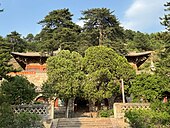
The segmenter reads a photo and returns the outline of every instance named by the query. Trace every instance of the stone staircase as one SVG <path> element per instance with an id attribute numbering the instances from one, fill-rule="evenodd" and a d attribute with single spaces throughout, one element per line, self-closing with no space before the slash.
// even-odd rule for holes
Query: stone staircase
<path id="1" fill-rule="evenodd" d="M 53 124 L 51 128 L 124 128 L 122 122 L 122 120 L 111 118 L 58 118 L 60 119 L 55 119 L 53 122 Z"/>

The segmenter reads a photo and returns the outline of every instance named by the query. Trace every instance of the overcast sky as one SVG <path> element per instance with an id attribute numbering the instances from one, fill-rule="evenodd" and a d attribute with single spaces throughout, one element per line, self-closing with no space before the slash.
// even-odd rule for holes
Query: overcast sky
<path id="1" fill-rule="evenodd" d="M 160 21 L 159 17 L 162 17 L 164 14 L 164 4 L 168 0 L 0 0 L 1 5 L 0 9 L 4 8 L 4 12 L 0 13 L 0 35 L 5 37 L 8 34 L 13 31 L 16 31 L 25 36 L 30 33 L 36 34 L 39 33 L 42 27 L 37 22 L 41 20 L 51 11 L 58 9 L 69 8 L 70 12 L 74 15 L 73 18 L 73 22 L 78 23 L 76 24 L 82 25 L 82 22 L 78 20 L 82 15 L 81 16 L 81 11 L 93 8 L 102 8 L 100 7 L 108 8 L 112 11 L 116 11 L 114 13 L 124 28 L 130 29 L 147 33 L 159 32 L 164 30 L 164 27 L 160 25 Z"/>

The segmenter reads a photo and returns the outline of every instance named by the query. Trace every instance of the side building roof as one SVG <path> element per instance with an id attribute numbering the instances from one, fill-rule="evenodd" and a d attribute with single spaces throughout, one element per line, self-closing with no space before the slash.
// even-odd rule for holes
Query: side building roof
<path id="1" fill-rule="evenodd" d="M 135 53 L 131 52 L 133 53 L 129 53 L 126 55 L 125 56 L 128 61 L 128 62 L 136 64 L 137 66 L 138 67 L 144 63 L 151 55 L 153 51 L 147 51 L 145 52 Z"/>
<path id="2" fill-rule="evenodd" d="M 26 65 L 32 63 L 37 63 L 42 64 L 46 63 L 46 61 L 49 56 L 49 55 L 38 52 L 30 52 L 22 53 L 16 52 L 12 52 L 11 54 L 21 67 L 25 70 Z"/>

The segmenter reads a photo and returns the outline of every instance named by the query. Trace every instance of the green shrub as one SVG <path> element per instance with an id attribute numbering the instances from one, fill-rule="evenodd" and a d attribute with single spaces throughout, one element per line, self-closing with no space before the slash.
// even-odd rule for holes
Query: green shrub
<path id="1" fill-rule="evenodd" d="M 11 106 L 12 105 L 6 104 L 8 103 L 4 103 L 0 105 L 0 128 L 42 128 L 43 126 L 42 127 L 41 116 L 40 118 L 37 114 L 25 113 L 26 112 L 16 114 L 16 112 L 15 114 Z"/>
<path id="2" fill-rule="evenodd" d="M 37 127 L 41 128 L 42 126 L 40 120 L 41 122 L 41 118 L 36 114 L 34 114 L 23 112 L 24 113 L 16 114 L 15 117 L 15 122 L 16 128 L 37 128 Z"/>
<path id="3" fill-rule="evenodd" d="M 111 110 L 100 110 L 99 113 L 99 117 L 109 117 L 114 115 L 114 113 L 113 109 L 109 109 Z"/>
<path id="4" fill-rule="evenodd" d="M 158 112 L 168 112 L 166 113 L 170 114 L 170 102 L 164 103 L 161 101 L 157 101 L 151 104 L 151 109 Z"/>
<path id="5" fill-rule="evenodd" d="M 6 103 L 2 103 L 0 106 L 0 128 L 13 128 L 14 121 L 15 117 L 14 119 L 14 114 L 11 106 L 10 105 Z"/>
<path id="6" fill-rule="evenodd" d="M 151 110 L 142 110 L 138 109 L 140 110 L 131 110 L 125 113 L 125 118 L 126 116 L 129 120 L 130 124 L 132 128 L 160 128 L 164 127 L 165 128 L 169 128 L 170 126 L 170 114 L 169 114 L 166 112 L 160 112 L 156 111 L 149 109 Z"/>

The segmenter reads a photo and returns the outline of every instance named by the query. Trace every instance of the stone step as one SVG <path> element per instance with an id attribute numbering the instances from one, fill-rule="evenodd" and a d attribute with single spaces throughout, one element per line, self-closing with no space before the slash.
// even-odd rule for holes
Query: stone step
<path id="1" fill-rule="evenodd" d="M 103 121 L 104 120 L 108 121 L 107 120 L 113 119 L 111 118 L 61 118 L 58 120 L 63 121 L 98 121 L 102 120 Z"/>
<path id="2" fill-rule="evenodd" d="M 61 123 L 63 124 L 59 123 L 58 126 L 75 126 L 79 125 L 77 126 L 84 125 L 91 125 L 104 126 L 113 125 L 111 124 L 103 124 L 89 123 L 66 123 L 68 124 Z"/>
<path id="3" fill-rule="evenodd" d="M 59 121 L 59 125 L 79 125 L 84 124 L 89 125 L 93 124 L 98 125 L 109 125 L 110 124 L 111 125 L 113 123 L 109 122 L 102 122 L 104 121 L 98 122 L 77 122 L 79 121 L 75 122 L 63 122 Z"/>
<path id="4" fill-rule="evenodd" d="M 111 118 L 60 118 L 59 120 L 58 118 L 58 122 L 57 127 L 55 124 L 54 128 L 122 128 L 119 125 L 119 121 L 117 119 Z"/>
<path id="5" fill-rule="evenodd" d="M 80 125 L 82 126 L 61 126 L 63 127 L 59 126 L 55 128 L 122 128 L 124 127 L 111 126 L 94 126 L 88 125 L 90 126 L 84 125 Z"/>

